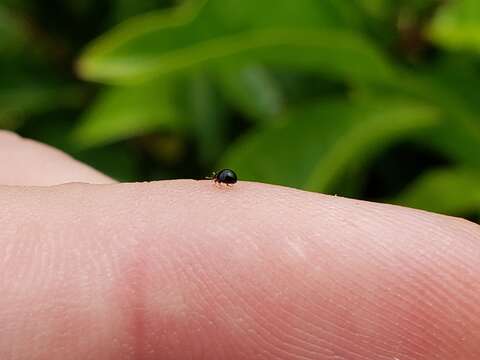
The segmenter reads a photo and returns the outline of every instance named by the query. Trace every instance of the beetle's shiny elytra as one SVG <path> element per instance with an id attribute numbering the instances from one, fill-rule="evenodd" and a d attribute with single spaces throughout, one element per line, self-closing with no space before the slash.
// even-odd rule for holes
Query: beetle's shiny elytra
<path id="1" fill-rule="evenodd" d="M 237 176 L 234 171 L 233 171 L 229 169 L 223 169 L 213 174 L 213 179 L 215 183 L 225 184 L 228 185 L 232 185 L 236 183 L 237 181 Z"/>

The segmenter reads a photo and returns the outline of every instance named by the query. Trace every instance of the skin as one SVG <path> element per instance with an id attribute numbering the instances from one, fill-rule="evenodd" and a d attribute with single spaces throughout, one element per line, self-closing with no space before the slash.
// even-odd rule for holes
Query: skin
<path id="1" fill-rule="evenodd" d="M 0 209 L 0 359 L 225 359 L 378 360 L 437 359 L 480 360 L 480 227 L 460 219 L 399 207 L 315 194 L 281 187 L 241 181 L 230 188 L 215 185 L 210 181 L 183 180 L 121 185 L 49 147 L 0 131 Z"/>

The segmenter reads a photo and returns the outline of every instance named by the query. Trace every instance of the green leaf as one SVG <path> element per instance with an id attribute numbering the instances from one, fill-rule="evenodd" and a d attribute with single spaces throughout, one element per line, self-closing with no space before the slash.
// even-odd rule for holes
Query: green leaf
<path id="1" fill-rule="evenodd" d="M 406 206 L 452 215 L 465 215 L 480 214 L 480 172 L 476 170 L 458 168 L 437 169 L 427 172 L 419 178 L 394 200 L 395 203 Z"/>
<path id="2" fill-rule="evenodd" d="M 222 165 L 236 169 L 242 178 L 264 182 L 281 184 L 314 191 L 327 191 L 337 178 L 352 164 L 365 161 L 391 143 L 405 137 L 418 130 L 427 128 L 435 124 L 437 119 L 437 109 L 415 102 L 396 100 L 366 103 L 360 103 L 337 100 L 317 104 L 292 113 L 281 120 L 281 126 L 270 128 L 248 135 L 234 146 L 223 160 Z"/>
<path id="3" fill-rule="evenodd" d="M 111 13 L 114 23 L 118 23 L 119 21 L 124 20 L 130 17 L 151 11 L 156 9 L 160 6 L 164 7 L 169 2 L 154 0 L 138 0 L 134 1 L 128 0 L 116 0 L 113 4 Z"/>
<path id="4" fill-rule="evenodd" d="M 465 165 L 480 168 L 480 120 L 477 114 L 480 110 L 478 93 L 480 89 L 477 85 L 476 76 L 473 71 L 467 71 L 470 80 L 461 78 L 457 71 L 464 69 L 457 63 L 453 66 L 436 68 L 432 67 L 427 71 L 420 73 L 402 73 L 387 87 L 382 86 L 371 94 L 370 101 L 383 96 L 407 96 L 417 101 L 422 101 L 438 108 L 441 113 L 441 121 L 434 127 L 420 137 L 420 141 L 427 144 L 454 161 L 458 161 Z"/>
<path id="5" fill-rule="evenodd" d="M 194 44 L 168 52 L 159 51 L 146 56 L 134 54 L 122 57 L 111 56 L 96 57 L 85 57 L 80 66 L 80 74 L 87 79 L 115 83 L 129 83 L 144 82 L 169 73 L 194 69 L 202 66 L 217 67 L 219 61 L 236 62 L 240 64 L 255 61 L 270 65 L 289 67 L 293 70 L 307 70 L 348 80 L 383 81 L 392 75 L 392 70 L 374 46 L 365 39 L 349 32 L 339 31 L 262 30 L 245 33 Z M 351 59 L 355 59 L 355 65 L 352 67 Z"/>
<path id="6" fill-rule="evenodd" d="M 430 38 L 438 44 L 448 49 L 457 50 L 465 49 L 467 50 L 480 51 L 480 2 L 477 0 L 462 0 L 449 2 L 441 8 L 439 10 L 427 31 Z"/>
<path id="7" fill-rule="evenodd" d="M 168 82 L 156 82 L 144 86 L 111 88 L 103 92 L 81 120 L 79 125 L 73 133 L 73 140 L 79 147 L 85 148 L 102 145 L 144 134 L 157 129 L 181 129 L 184 125 L 183 118 L 174 100 L 172 88 Z"/>
<path id="8" fill-rule="evenodd" d="M 264 121 L 268 121 L 272 117 L 279 114 L 282 110 L 284 106 L 284 101 L 282 91 L 271 74 L 265 67 L 256 64 L 239 67 L 227 67 L 220 70 L 218 76 L 218 81 L 225 96 L 241 111 L 253 118 Z"/>
<path id="9" fill-rule="evenodd" d="M 392 71 L 389 64 L 370 41 L 348 29 L 347 25 L 337 26 L 345 16 L 338 9 L 342 2 L 309 0 L 289 1 L 265 0 L 261 2 L 248 0 L 210 0 L 202 7 L 185 6 L 174 12 L 151 13 L 124 23 L 92 44 L 78 61 L 78 72 L 86 79 L 111 83 L 131 83 L 147 81 L 164 74 L 205 66 L 216 68 L 221 61 L 234 62 L 242 64 L 256 62 L 311 70 L 347 79 L 380 80 L 390 76 Z M 353 66 L 351 59 L 356 59 Z"/>
<path id="10" fill-rule="evenodd" d="M 391 6 L 393 4 L 388 0 L 354 0 L 365 12 L 371 16 L 377 17 L 381 17 L 385 16 L 385 15 Z"/>

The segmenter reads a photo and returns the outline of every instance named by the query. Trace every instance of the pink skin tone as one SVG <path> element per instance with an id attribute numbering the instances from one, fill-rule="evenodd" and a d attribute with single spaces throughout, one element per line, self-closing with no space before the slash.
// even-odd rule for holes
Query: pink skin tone
<path id="1" fill-rule="evenodd" d="M 211 181 L 180 180 L 121 185 L 51 148 L 0 131 L 0 225 L 0 359 L 181 359 L 424 360 L 480 360 L 480 227 L 464 220 L 405 208 L 309 193 L 282 187 L 240 181 L 231 188 L 216 187 Z"/>

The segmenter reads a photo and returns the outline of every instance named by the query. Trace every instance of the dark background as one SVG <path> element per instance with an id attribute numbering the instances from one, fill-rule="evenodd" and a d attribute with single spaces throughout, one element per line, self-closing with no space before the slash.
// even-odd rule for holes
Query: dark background
<path id="1" fill-rule="evenodd" d="M 476 0 L 441 1 L 435 0 L 211 0 L 205 1 L 129 0 L 2 0 L 0 7 L 0 127 L 56 146 L 121 181 L 137 181 L 182 178 L 201 178 L 222 167 L 234 168 L 241 179 L 280 184 L 309 190 L 406 205 L 478 220 L 480 209 L 480 2 Z"/>

